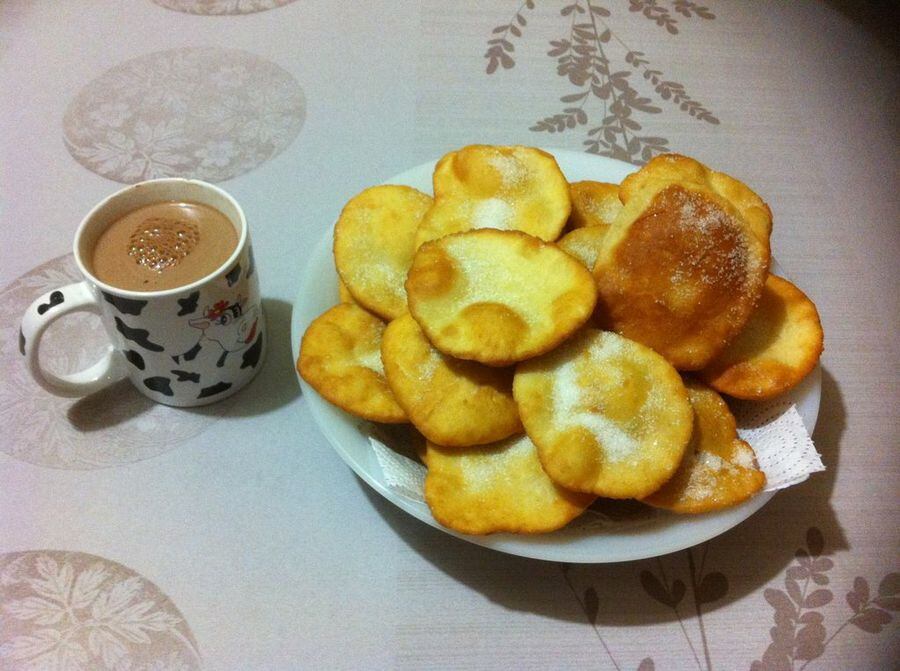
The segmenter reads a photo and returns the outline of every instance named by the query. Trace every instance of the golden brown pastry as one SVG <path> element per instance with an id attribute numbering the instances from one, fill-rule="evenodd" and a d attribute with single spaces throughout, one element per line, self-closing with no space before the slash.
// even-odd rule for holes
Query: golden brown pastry
<path id="1" fill-rule="evenodd" d="M 553 482 L 543 470 L 534 446 L 527 436 L 519 436 L 485 446 L 451 450 L 428 442 L 424 460 L 428 469 L 425 481 L 425 498 L 435 519 L 443 525 L 462 533 L 475 534 L 506 532 L 531 534 L 548 532 L 561 528 L 584 511 L 597 498 L 592 495 L 568 491 Z"/>
<path id="2" fill-rule="evenodd" d="M 683 157 L 660 157 L 624 180 L 620 192 L 626 205 L 607 233 L 594 272 L 599 290 L 598 310 L 604 315 L 606 327 L 657 350 L 679 370 L 701 370 L 742 330 L 760 298 L 770 262 L 768 238 L 761 224 L 751 224 L 738 207 L 710 186 L 721 185 L 724 175 L 701 184 L 696 173 L 713 175 L 703 165 Z M 759 218 L 762 208 L 744 208 Z M 673 179 L 678 174 L 685 175 L 681 182 Z"/>
<path id="3" fill-rule="evenodd" d="M 356 302 L 368 310 L 388 320 L 406 312 L 405 278 L 415 250 L 415 235 L 422 218 L 432 203 L 431 197 L 407 186 L 384 185 L 366 189 L 348 202 L 342 211 L 334 229 L 334 259 L 341 279 Z"/>
<path id="4" fill-rule="evenodd" d="M 610 226 L 622 208 L 622 203 L 619 197 L 619 185 L 593 181 L 581 181 L 570 184 L 570 193 L 572 201 L 572 209 L 568 223 L 570 229 L 595 226 Z"/>
<path id="5" fill-rule="evenodd" d="M 680 463 L 691 434 L 693 415 L 682 380 L 673 367 L 649 348 L 610 332 L 585 329 L 549 354 L 518 364 L 512 389 L 526 432 L 537 446 L 540 460 L 548 475 L 556 482 L 566 488 L 612 498 L 637 498 L 649 495 L 671 477 Z"/>
<path id="6" fill-rule="evenodd" d="M 384 331 L 381 348 L 386 378 L 399 404 L 403 407 L 414 426 L 429 440 L 446 447 L 473 446 L 497 441 L 523 431 L 512 393 L 513 368 L 493 368 L 475 362 L 451 358 L 434 349 L 412 316 L 406 314 L 392 321 Z"/>
<path id="7" fill-rule="evenodd" d="M 385 325 L 378 318 L 355 304 L 343 303 L 331 308 L 311 322 L 304 334 L 297 363 L 297 371 L 321 396 L 333 404 L 350 413 L 369 420 L 386 423 L 404 423 L 408 421 L 405 412 L 397 403 L 385 379 L 381 356 L 381 338 Z"/>
<path id="8" fill-rule="evenodd" d="M 338 297 L 340 303 L 354 303 L 356 302 L 351 294 L 342 280 L 338 276 Z"/>
<path id="9" fill-rule="evenodd" d="M 596 288 L 590 272 L 578 261 L 555 245 L 518 231 L 478 229 L 443 237 L 425 244 L 416 252 L 406 283 L 410 312 L 435 347 L 447 355 L 495 366 L 505 366 L 552 349 L 584 324 L 591 315 L 596 301 Z"/>
<path id="10" fill-rule="evenodd" d="M 791 389 L 804 379 L 815 366 L 823 350 L 823 330 L 815 305 L 802 291 L 785 279 L 770 274 L 767 280 L 760 303 L 742 332 L 698 375 L 718 391 L 738 398 L 750 400 L 764 400 L 776 397 Z"/>
<path id="11" fill-rule="evenodd" d="M 437 164 L 433 177 L 435 204 L 426 215 L 417 233 L 416 246 L 445 235 L 477 228 L 494 228 L 504 230 L 519 230 L 548 241 L 555 240 L 563 229 L 571 209 L 568 185 L 553 156 L 533 147 L 473 145 L 447 154 Z"/>
<path id="12" fill-rule="evenodd" d="M 588 227 L 578 228 L 568 233 L 558 240 L 556 244 L 572 255 L 579 259 L 589 269 L 593 269 L 600 254 L 608 227 L 604 225 L 596 225 Z"/>
<path id="13" fill-rule="evenodd" d="M 681 513 L 697 514 L 728 508 L 744 501 L 760 491 L 767 480 L 756 462 L 755 455 L 749 444 L 738 438 L 735 420 L 728 407 L 717 393 L 700 382 L 685 377 L 685 384 L 695 418 L 691 440 L 676 474 L 658 490 L 642 500 L 650 505 Z"/>

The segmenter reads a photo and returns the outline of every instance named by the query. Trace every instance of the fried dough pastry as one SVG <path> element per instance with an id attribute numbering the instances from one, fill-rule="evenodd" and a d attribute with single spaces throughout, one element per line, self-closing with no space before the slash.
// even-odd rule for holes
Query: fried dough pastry
<path id="1" fill-rule="evenodd" d="M 501 440 L 522 431 L 517 408 L 512 395 L 513 368 L 493 368 L 474 362 L 447 357 L 433 347 L 416 322 L 408 313 L 390 322 L 383 334 L 381 348 L 386 378 L 399 404 L 403 407 L 412 423 L 428 440 L 446 447 L 458 447 L 484 444 Z"/>
<path id="2" fill-rule="evenodd" d="M 769 275 L 759 305 L 740 334 L 698 375 L 719 392 L 738 398 L 750 400 L 764 400 L 776 397 L 797 385 L 815 367 L 823 350 L 823 331 L 817 310 L 813 302 L 793 284 L 780 277 Z"/>
<path id="3" fill-rule="evenodd" d="M 571 205 L 568 184 L 553 156 L 535 148 L 519 146 L 472 145 L 450 153 L 438 161 L 433 175 L 434 205 L 426 214 L 416 236 L 416 246 L 445 235 L 477 228 L 520 230 L 548 241 L 556 240 L 569 217 Z"/>
<path id="4" fill-rule="evenodd" d="M 444 526 L 465 534 L 487 534 L 495 532 L 542 533 L 559 529 L 583 512 L 595 499 L 593 495 L 568 491 L 553 482 L 543 470 L 534 445 L 527 436 L 519 436 L 485 446 L 461 449 L 448 449 L 428 442 L 424 461 L 428 468 L 425 480 L 425 499 L 435 519 Z"/>
<path id="5" fill-rule="evenodd" d="M 334 259 L 340 277 L 355 300 L 363 307 L 388 320 L 406 312 L 404 281 L 415 250 L 415 234 L 423 216 L 432 203 L 431 197 L 410 187 L 395 185 L 383 185 L 367 189 L 351 199 L 343 208 L 334 230 Z"/>
<path id="6" fill-rule="evenodd" d="M 622 202 L 619 198 L 619 186 L 615 184 L 592 181 L 581 181 L 570 184 L 570 194 L 572 202 L 572 208 L 568 222 L 569 228 L 574 229 L 596 226 L 610 226 L 622 208 Z"/>
<path id="7" fill-rule="evenodd" d="M 338 276 L 338 294 L 340 303 L 356 303 L 352 295 L 347 288 L 345 283 Z"/>
<path id="8" fill-rule="evenodd" d="M 579 259 L 589 269 L 593 269 L 599 256 L 608 227 L 604 223 L 587 227 L 578 228 L 568 233 L 558 240 L 556 244 L 572 255 Z"/>
<path id="9" fill-rule="evenodd" d="M 378 318 L 355 304 L 343 303 L 331 308 L 311 322 L 303 336 L 297 366 L 299 373 L 323 398 L 351 414 L 373 421 L 387 423 L 403 423 L 408 421 L 405 412 L 397 403 L 385 379 L 380 353 L 382 336 L 385 326 Z"/>
<path id="10" fill-rule="evenodd" d="M 647 504 L 679 513 L 703 513 L 730 507 L 746 500 L 761 490 L 766 481 L 765 475 L 758 467 L 752 447 L 737 436 L 736 422 L 727 405 L 717 393 L 702 383 L 686 378 L 684 381 L 694 413 L 694 426 L 690 444 L 675 475 L 658 490 L 642 500 Z"/>
<path id="11" fill-rule="evenodd" d="M 647 347 L 611 332 L 586 329 L 560 347 L 544 356 L 521 363 L 516 368 L 513 391 L 527 433 L 537 446 L 540 460 L 548 475 L 556 482 L 566 488 L 612 498 L 641 498 L 660 488 L 672 475 L 680 463 L 691 434 L 693 415 L 682 380 L 675 369 L 658 354 Z"/>
<path id="12" fill-rule="evenodd" d="M 695 159 L 672 153 L 656 156 L 638 171 L 627 176 L 620 186 L 618 195 L 621 202 L 625 204 L 649 190 L 654 192 L 669 184 L 678 184 L 686 188 L 711 191 L 735 207 L 760 241 L 765 242 L 767 246 L 772 227 L 772 213 L 767 204 L 745 184 L 726 174 L 712 170 Z"/>
<path id="13" fill-rule="evenodd" d="M 451 235 L 426 243 L 415 254 L 406 282 L 409 310 L 433 345 L 445 354 L 458 358 L 478 361 L 493 366 L 506 366 L 552 349 L 585 323 L 591 315 L 596 302 L 596 289 L 592 275 L 581 263 L 555 245 L 518 231 L 479 229 Z"/>
<path id="14" fill-rule="evenodd" d="M 696 370 L 705 367 L 744 327 L 760 297 L 770 261 L 768 239 L 762 240 L 734 206 L 716 193 L 688 184 L 668 183 L 657 189 L 654 183 L 630 196 L 615 223 L 607 232 L 594 272 L 599 290 L 598 310 L 605 318 L 604 326 L 653 348 L 680 370 Z"/>

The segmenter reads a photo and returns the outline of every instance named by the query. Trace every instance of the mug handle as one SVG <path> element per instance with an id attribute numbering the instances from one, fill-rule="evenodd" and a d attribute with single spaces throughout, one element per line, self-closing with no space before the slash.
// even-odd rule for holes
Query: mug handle
<path id="1" fill-rule="evenodd" d="M 93 393 L 126 376 L 127 372 L 122 358 L 111 344 L 103 356 L 94 364 L 79 372 L 63 375 L 56 375 L 42 368 L 39 359 L 39 351 L 42 335 L 49 326 L 60 317 L 73 312 L 86 311 L 101 314 L 98 301 L 87 282 L 81 281 L 47 292 L 35 300 L 29 307 L 22 318 L 20 336 L 20 351 L 25 356 L 28 369 L 35 381 L 48 392 L 61 396 L 78 397 Z"/>

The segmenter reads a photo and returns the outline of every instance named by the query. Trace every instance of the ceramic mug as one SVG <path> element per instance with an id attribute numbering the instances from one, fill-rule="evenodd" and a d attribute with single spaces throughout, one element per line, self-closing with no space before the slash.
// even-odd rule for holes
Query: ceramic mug
<path id="1" fill-rule="evenodd" d="M 85 280 L 47 292 L 32 303 L 22 318 L 19 347 L 35 380 L 48 391 L 61 396 L 83 396 L 97 391 L 126 376 L 142 394 L 160 403 L 184 407 L 202 405 L 226 398 L 250 382 L 262 364 L 266 351 L 265 323 L 247 223 L 239 204 L 228 194 L 214 185 L 195 180 L 168 178 L 134 184 L 110 196 L 89 212 L 77 229 L 73 247 L 76 264 Z M 237 246 L 226 262 L 208 276 L 174 289 L 146 292 L 124 290 L 102 282 L 91 273 L 88 260 L 98 236 L 112 223 L 139 207 L 166 201 L 197 202 L 215 208 L 230 220 L 238 234 Z M 98 362 L 75 374 L 57 375 L 41 367 L 39 352 L 42 333 L 57 319 L 76 310 L 98 313 L 111 343 Z"/>

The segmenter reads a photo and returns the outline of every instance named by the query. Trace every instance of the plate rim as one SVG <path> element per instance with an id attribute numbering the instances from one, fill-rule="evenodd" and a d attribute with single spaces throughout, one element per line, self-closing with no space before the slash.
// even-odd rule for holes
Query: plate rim
<path id="1" fill-rule="evenodd" d="M 567 542 L 553 533 L 537 535 L 522 535 L 498 533 L 481 536 L 467 535 L 440 525 L 421 504 L 408 499 L 390 488 L 354 458 L 333 431 L 327 412 L 338 413 L 357 425 L 365 422 L 329 404 L 301 377 L 295 365 L 295 373 L 317 428 L 346 465 L 371 488 L 400 509 L 432 527 L 465 541 L 508 554 L 547 561 L 560 561 L 570 563 L 611 563 L 651 558 L 675 552 L 710 540 L 732 529 L 757 512 L 774 497 L 777 491 L 763 492 L 742 504 L 725 510 L 690 518 L 674 516 L 670 518 L 689 525 L 695 521 L 703 523 L 701 527 L 713 527 L 695 536 L 676 536 L 666 542 L 653 544 L 644 551 L 609 550 L 600 556 L 566 546 L 578 539 L 571 539 Z M 316 261 L 330 253 L 334 224 L 326 228 L 314 248 L 302 276 L 298 292 L 292 304 L 291 321 L 292 361 L 297 362 L 303 332 L 311 319 L 301 323 L 299 305 L 305 305 L 309 289 L 322 281 Z M 619 160 L 566 149 L 540 147 L 563 163 L 594 164 L 596 170 L 607 170 L 624 176 L 640 167 Z M 800 395 L 810 404 L 807 413 L 800 413 L 806 429 L 811 435 L 817 423 L 821 399 L 821 369 L 818 363 L 813 370 L 791 393 Z M 391 177 L 381 184 L 406 184 L 410 181 L 418 181 L 409 185 L 420 189 L 423 173 L 430 177 L 438 158 L 420 164 Z M 784 277 L 784 272 L 773 258 L 772 265 Z M 725 521 L 719 525 L 714 523 L 718 518 Z"/>

